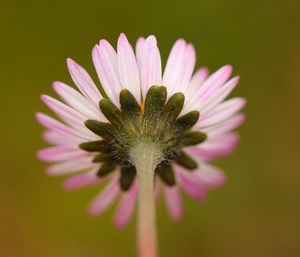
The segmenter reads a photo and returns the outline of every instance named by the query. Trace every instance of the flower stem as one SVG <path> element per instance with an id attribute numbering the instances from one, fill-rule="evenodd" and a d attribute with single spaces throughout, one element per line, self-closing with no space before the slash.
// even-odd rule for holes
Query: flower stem
<path id="1" fill-rule="evenodd" d="M 143 151 L 136 151 L 135 160 L 135 164 L 137 172 L 138 192 L 138 205 L 137 230 L 138 252 L 138 257 L 158 257 L 157 248 L 156 232 L 155 211 L 155 206 L 153 193 L 154 191 L 154 171 L 156 166 L 157 158 L 157 152 L 150 147 L 143 147 Z"/>

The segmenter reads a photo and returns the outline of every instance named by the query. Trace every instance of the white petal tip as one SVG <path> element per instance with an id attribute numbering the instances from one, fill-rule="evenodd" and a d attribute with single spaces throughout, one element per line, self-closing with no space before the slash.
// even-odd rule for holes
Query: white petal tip
<path id="1" fill-rule="evenodd" d="M 56 81 L 55 80 L 52 84 L 52 86 L 55 91 L 60 90 L 58 89 L 62 87 L 62 82 Z"/>
<path id="2" fill-rule="evenodd" d="M 67 58 L 66 62 L 67 64 L 68 69 L 70 73 L 71 74 L 73 73 L 77 66 L 79 66 L 75 61 L 70 58 Z"/>
<path id="3" fill-rule="evenodd" d="M 149 41 L 150 41 L 156 44 L 157 42 L 156 37 L 153 35 L 149 35 L 146 40 Z"/>
<path id="4" fill-rule="evenodd" d="M 176 44 L 185 45 L 186 43 L 186 41 L 182 38 L 180 38 L 176 40 L 175 44 L 178 45 Z"/>
<path id="5" fill-rule="evenodd" d="M 75 61 L 70 58 L 68 58 L 67 57 L 66 62 L 68 66 L 73 65 L 77 64 L 76 63 Z"/>
<path id="6" fill-rule="evenodd" d="M 99 47 L 101 47 L 106 45 L 110 45 L 108 41 L 104 39 L 101 39 L 99 42 Z"/>
<path id="7" fill-rule="evenodd" d="M 223 69 L 224 73 L 228 74 L 229 77 L 233 70 L 233 67 L 229 64 L 227 64 L 224 66 L 223 67 L 224 71 Z"/>
<path id="8" fill-rule="evenodd" d="M 192 43 L 188 43 L 187 45 L 187 49 L 191 51 L 191 50 L 194 51 L 195 51 L 195 48 L 193 44 Z"/>
<path id="9" fill-rule="evenodd" d="M 242 108 L 247 104 L 247 100 L 244 98 L 240 98 L 240 100 L 241 108 Z"/>
<path id="10" fill-rule="evenodd" d="M 42 122 L 44 119 L 45 115 L 43 113 L 37 112 L 35 115 L 36 120 L 40 123 L 42 123 Z"/>
<path id="11" fill-rule="evenodd" d="M 222 67 L 222 68 L 228 72 L 232 72 L 233 68 L 232 65 L 228 64 L 227 64 Z"/>
<path id="12" fill-rule="evenodd" d="M 201 74 L 201 78 L 203 75 L 203 77 L 207 77 L 209 73 L 209 69 L 206 67 L 202 67 L 196 72 L 199 74 Z"/>
<path id="13" fill-rule="evenodd" d="M 121 34 L 120 32 L 119 39 L 123 40 L 127 40 L 127 39 L 126 35 L 122 32 Z"/>
<path id="14" fill-rule="evenodd" d="M 50 96 L 44 94 L 40 96 L 41 101 L 47 104 L 48 101 L 49 103 L 50 97 Z"/>
<path id="15" fill-rule="evenodd" d="M 144 42 L 145 42 L 146 39 L 144 37 L 140 37 L 137 39 L 137 43 L 135 44 L 140 44 Z"/>
<path id="16" fill-rule="evenodd" d="M 93 47 L 92 52 L 93 53 L 95 52 L 98 51 L 99 47 L 99 45 L 97 44 Z"/>
<path id="17" fill-rule="evenodd" d="M 237 76 L 231 79 L 235 82 L 233 83 L 236 84 L 239 82 L 240 78 L 240 76 Z"/>

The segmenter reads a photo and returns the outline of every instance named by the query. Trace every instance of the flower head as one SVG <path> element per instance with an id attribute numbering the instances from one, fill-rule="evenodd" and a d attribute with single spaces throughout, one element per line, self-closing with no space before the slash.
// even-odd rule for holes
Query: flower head
<path id="1" fill-rule="evenodd" d="M 238 83 L 239 77 L 229 78 L 233 69 L 227 64 L 208 77 L 207 68 L 201 68 L 194 73 L 196 57 L 193 45 L 187 43 L 182 39 L 177 40 L 172 49 L 163 73 L 160 55 L 155 36 L 137 40 L 135 52 L 123 33 L 118 39 L 117 52 L 106 40 L 102 40 L 94 48 L 92 54 L 93 60 L 101 85 L 97 86 L 85 70 L 71 59 L 67 60 L 68 69 L 73 80 L 79 91 L 61 82 L 55 82 L 53 86 L 62 101 L 43 95 L 41 100 L 57 115 L 59 120 L 41 113 L 36 114 L 38 121 L 47 129 L 43 137 L 51 146 L 38 152 L 39 159 L 53 163 L 47 170 L 48 175 L 72 175 L 63 182 L 66 189 L 77 189 L 106 182 L 107 184 L 91 204 L 89 211 L 92 215 L 98 215 L 108 208 L 120 196 L 120 200 L 115 217 L 115 224 L 119 227 L 125 226 L 133 213 L 137 197 L 136 166 L 138 160 L 145 152 L 153 154 L 154 171 L 155 175 L 154 186 L 157 195 L 163 192 L 170 215 L 175 221 L 182 217 L 181 189 L 193 198 L 201 201 L 206 198 L 208 190 L 222 185 L 226 179 L 223 171 L 211 165 L 207 161 L 232 153 L 238 140 L 238 135 L 231 131 L 244 122 L 244 115 L 237 112 L 246 104 L 244 98 L 236 98 L 225 100 Z"/>

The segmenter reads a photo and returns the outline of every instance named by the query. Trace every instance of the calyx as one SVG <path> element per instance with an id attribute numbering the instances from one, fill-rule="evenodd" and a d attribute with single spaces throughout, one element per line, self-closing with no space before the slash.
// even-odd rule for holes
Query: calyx
<path id="1" fill-rule="evenodd" d="M 99 141 L 84 142 L 79 146 L 84 150 L 95 153 L 94 163 L 103 162 L 98 172 L 98 176 L 106 176 L 117 168 L 121 170 L 120 184 L 121 188 L 125 191 L 129 189 L 136 175 L 136 170 L 130 156 L 130 151 L 134 145 L 143 142 L 143 145 L 151 144 L 155 144 L 161 152 L 163 157 L 156 167 L 155 172 L 161 179 L 165 183 L 170 186 L 176 184 L 172 163 L 174 162 L 189 170 L 193 170 L 197 168 L 197 163 L 182 150 L 187 146 L 201 144 L 206 138 L 206 134 L 196 131 L 191 130 L 199 118 L 199 111 L 192 111 L 187 113 L 180 117 L 178 117 L 184 105 L 185 98 L 182 93 L 176 93 L 167 100 L 167 91 L 165 86 L 152 86 L 148 91 L 144 104 L 139 104 L 131 93 L 126 89 L 122 90 L 120 94 L 120 109 L 107 99 L 102 99 L 99 104 L 100 108 L 102 112 L 109 122 L 104 122 L 93 120 L 87 120 L 85 123 L 86 127 L 99 136 Z"/>

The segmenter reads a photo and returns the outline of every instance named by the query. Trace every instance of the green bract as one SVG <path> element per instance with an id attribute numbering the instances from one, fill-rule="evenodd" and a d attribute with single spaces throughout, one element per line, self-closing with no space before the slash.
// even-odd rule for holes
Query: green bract
<path id="1" fill-rule="evenodd" d="M 94 120 L 87 120 L 85 123 L 86 127 L 99 136 L 101 140 L 83 143 L 79 146 L 86 151 L 98 153 L 93 160 L 95 162 L 103 162 L 98 172 L 98 176 L 105 176 L 114 170 L 119 167 L 121 171 L 120 183 L 121 187 L 125 191 L 129 189 L 136 175 L 136 171 L 130 156 L 130 151 L 132 147 L 140 142 L 144 145 L 153 144 L 161 151 L 162 159 L 154 170 L 164 183 L 171 186 L 176 183 L 172 165 L 173 161 L 189 170 L 193 170 L 197 168 L 197 163 L 183 151 L 183 147 L 202 143 L 206 138 L 206 134 L 196 131 L 191 131 L 191 129 L 199 119 L 199 111 L 192 111 L 178 118 L 183 107 L 185 98 L 182 93 L 177 93 L 172 95 L 167 102 L 167 91 L 165 86 L 152 86 L 147 93 L 144 105 L 140 105 L 128 90 L 122 90 L 120 94 L 120 109 L 107 99 L 102 99 L 99 105 L 102 112 L 109 122 L 106 123 Z"/>

